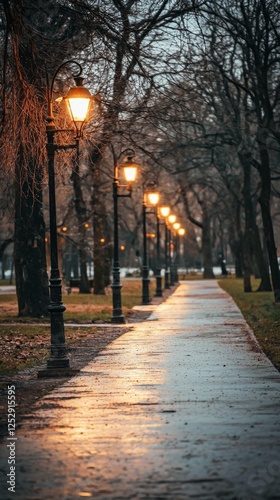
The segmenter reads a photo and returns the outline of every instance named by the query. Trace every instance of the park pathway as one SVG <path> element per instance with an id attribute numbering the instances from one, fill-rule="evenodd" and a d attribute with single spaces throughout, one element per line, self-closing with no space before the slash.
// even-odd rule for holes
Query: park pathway
<path id="1" fill-rule="evenodd" d="M 229 296 L 221 290 L 215 280 L 183 281 L 169 298 L 158 306 L 147 321 L 136 324 L 112 343 L 77 375 L 37 402 L 30 410 L 30 414 L 16 431 L 15 451 L 16 455 L 16 493 L 9 493 L 7 484 L 9 440 L 0 445 L 0 467 L 1 473 L 0 498 L 4 500 L 75 500 L 86 498 L 106 500 L 145 499 L 163 500 L 214 499 L 248 500 L 280 499 L 280 374 L 261 351 L 241 313 Z"/>

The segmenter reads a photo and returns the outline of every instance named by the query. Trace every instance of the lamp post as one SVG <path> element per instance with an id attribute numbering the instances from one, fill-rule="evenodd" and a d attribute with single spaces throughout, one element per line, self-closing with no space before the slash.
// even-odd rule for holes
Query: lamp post
<path id="1" fill-rule="evenodd" d="M 186 232 L 185 228 L 181 227 L 178 230 L 179 247 L 178 248 L 178 256 L 181 262 L 181 257 L 183 254 L 183 264 L 185 268 L 184 250 L 184 244 L 183 240 L 181 244 L 180 239 L 180 237 L 184 237 Z"/>
<path id="2" fill-rule="evenodd" d="M 147 211 L 147 208 L 156 207 L 159 201 L 159 194 L 156 190 L 156 187 L 154 183 L 149 183 L 144 190 L 142 211 L 143 223 L 143 256 L 142 279 L 142 305 L 146 305 L 150 303 L 149 288 L 149 282 L 150 284 L 149 275 L 149 269 L 147 253 L 147 239 L 146 218 L 147 213 L 154 213 L 154 211 L 150 212 Z"/>
<path id="3" fill-rule="evenodd" d="M 118 220 L 118 197 L 131 197 L 132 191 L 132 184 L 136 178 L 138 166 L 133 162 L 134 150 L 128 149 L 121 153 L 120 157 L 125 154 L 127 155 L 125 162 L 119 166 L 116 161 L 114 167 L 113 190 L 114 227 L 114 238 L 113 261 L 112 276 L 113 274 L 113 281 L 111 286 L 112 290 L 112 298 L 113 308 L 111 320 L 112 323 L 125 323 L 125 319 L 122 312 L 122 306 L 121 291 L 122 285 L 120 281 L 119 245 Z M 124 176 L 127 183 L 124 185 L 119 184 L 118 172 L 121 167 L 123 170 Z M 119 188 L 121 187 L 127 188 L 128 193 L 122 194 L 119 193 Z"/>
<path id="4" fill-rule="evenodd" d="M 155 297 L 162 297 L 162 282 L 161 273 L 160 252 L 160 224 L 159 211 L 157 211 L 156 216 L 156 232 L 157 236 L 156 245 L 156 287 Z"/>
<path id="5" fill-rule="evenodd" d="M 48 308 L 50 314 L 51 334 L 51 351 L 49 359 L 47 361 L 47 369 L 39 371 L 38 377 L 57 375 L 73 374 L 75 371 L 71 369 L 65 339 L 63 313 L 66 309 L 62 301 L 62 291 L 61 280 L 58 262 L 57 228 L 56 207 L 55 178 L 55 154 L 57 150 L 78 148 L 79 141 L 82 136 L 83 128 L 89 116 L 90 105 L 93 98 L 88 90 L 83 86 L 82 69 L 81 65 L 77 62 L 73 60 L 69 60 L 60 65 L 55 72 L 50 86 L 47 78 L 47 97 L 48 111 L 46 131 L 47 137 L 47 142 L 46 146 L 48 161 L 49 201 L 50 239 L 50 263 L 51 267 L 50 272 L 49 286 L 50 290 L 50 304 Z M 61 145 L 55 143 L 55 134 L 66 131 L 57 129 L 54 122 L 53 109 L 53 91 L 55 80 L 59 72 L 65 65 L 77 65 L 79 74 L 73 75 L 76 85 L 68 91 L 67 95 L 63 98 L 66 102 L 74 126 L 76 130 L 75 144 Z"/>
<path id="6" fill-rule="evenodd" d="M 170 214 L 167 219 L 169 224 L 168 230 L 169 240 L 168 253 L 169 257 L 170 269 L 170 284 L 172 287 L 175 283 L 174 268 L 174 263 L 173 259 L 174 255 L 174 246 L 173 235 L 172 230 L 170 225 L 174 224 L 176 220 L 176 216 L 174 214 Z"/>
<path id="7" fill-rule="evenodd" d="M 175 222 L 173 225 L 174 233 L 174 280 L 176 284 L 179 281 L 178 276 L 178 260 L 179 252 L 178 254 L 179 248 L 179 239 L 178 232 L 181 225 L 179 222 Z"/>
<path id="8" fill-rule="evenodd" d="M 164 220 L 165 239 L 164 242 L 164 263 L 165 269 L 164 278 L 164 288 L 166 289 L 170 289 L 169 274 L 169 263 L 168 242 L 168 227 L 166 221 L 166 219 L 170 213 L 170 207 L 168 206 L 162 206 L 160 207 L 159 208 L 159 214 Z"/>

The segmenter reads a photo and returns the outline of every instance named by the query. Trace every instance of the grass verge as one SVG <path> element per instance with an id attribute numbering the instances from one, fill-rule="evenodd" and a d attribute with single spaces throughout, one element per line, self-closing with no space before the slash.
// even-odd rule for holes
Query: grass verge
<path id="1" fill-rule="evenodd" d="M 260 345 L 267 356 L 280 372 L 280 305 L 275 305 L 273 292 L 257 292 L 257 290 L 260 280 L 252 279 L 252 287 L 253 291 L 249 293 L 243 292 L 243 279 L 229 278 L 219 280 L 219 284 L 233 299 L 240 309 L 246 321 L 253 331 Z"/>

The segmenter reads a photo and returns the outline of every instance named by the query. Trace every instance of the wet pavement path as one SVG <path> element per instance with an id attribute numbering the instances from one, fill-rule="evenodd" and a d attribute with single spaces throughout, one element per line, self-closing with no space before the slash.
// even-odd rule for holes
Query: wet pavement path
<path id="1" fill-rule="evenodd" d="M 240 312 L 231 299 L 213 280 L 183 282 L 165 302 L 159 305 L 147 321 L 135 325 L 131 330 L 114 341 L 76 376 L 36 403 L 16 434 L 16 493 L 9 493 L 7 482 L 9 441 L 0 445 L 1 499 L 39 500 L 92 498 L 108 500 L 139 499 L 230 499 L 247 500 L 280 499 L 280 374 L 261 351 Z"/>

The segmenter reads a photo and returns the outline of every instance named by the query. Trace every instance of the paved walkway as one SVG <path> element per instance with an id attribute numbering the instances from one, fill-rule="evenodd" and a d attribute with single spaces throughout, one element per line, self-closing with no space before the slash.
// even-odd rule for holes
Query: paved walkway
<path id="1" fill-rule="evenodd" d="M 239 311 L 227 294 L 220 289 L 215 281 L 183 281 L 173 295 L 157 307 L 148 321 L 138 324 L 111 344 L 78 375 L 39 401 L 16 434 L 16 493 L 8 493 L 7 483 L 9 440 L 0 446 L 1 499 L 40 500 L 76 500 L 80 498 L 90 498 L 106 500 L 143 499 L 165 500 L 210 499 L 230 499 L 245 500 L 280 499 L 280 374 L 260 351 L 251 332 Z"/>

